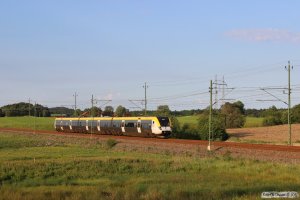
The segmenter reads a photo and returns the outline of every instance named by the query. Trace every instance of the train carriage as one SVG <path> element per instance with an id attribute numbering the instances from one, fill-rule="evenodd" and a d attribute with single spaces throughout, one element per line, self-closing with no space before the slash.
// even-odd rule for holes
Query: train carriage
<path id="1" fill-rule="evenodd" d="M 130 136 L 153 137 L 167 137 L 172 133 L 170 119 L 167 117 L 91 117 L 89 118 L 56 118 L 54 125 L 55 129 L 60 132 L 85 133 L 91 133 L 109 135 L 123 135 Z"/>

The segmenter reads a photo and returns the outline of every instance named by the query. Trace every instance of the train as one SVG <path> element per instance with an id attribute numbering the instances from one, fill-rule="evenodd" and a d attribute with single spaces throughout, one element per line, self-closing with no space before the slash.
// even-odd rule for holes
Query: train
<path id="1" fill-rule="evenodd" d="M 147 137 L 151 137 L 166 138 L 170 136 L 172 132 L 171 123 L 170 119 L 167 117 L 152 116 L 154 117 L 95 117 L 73 118 L 56 118 L 54 124 L 54 128 L 59 132 L 82 133 L 88 133 L 106 135 L 129 136 Z"/>

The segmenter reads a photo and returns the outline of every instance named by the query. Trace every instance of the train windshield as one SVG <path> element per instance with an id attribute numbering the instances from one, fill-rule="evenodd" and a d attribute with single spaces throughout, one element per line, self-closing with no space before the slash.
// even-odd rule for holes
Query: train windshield
<path id="1" fill-rule="evenodd" d="M 168 117 L 157 117 L 159 121 L 161 126 L 163 127 L 170 126 L 170 122 Z"/>

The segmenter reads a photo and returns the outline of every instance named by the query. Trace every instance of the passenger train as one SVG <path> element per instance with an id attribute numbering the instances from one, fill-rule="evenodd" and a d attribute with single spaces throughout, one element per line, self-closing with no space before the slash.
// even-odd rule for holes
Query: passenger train
<path id="1" fill-rule="evenodd" d="M 129 136 L 152 137 L 157 137 L 164 138 L 170 136 L 171 132 L 172 132 L 170 119 L 167 117 L 92 117 L 88 118 L 56 118 L 54 124 L 55 130 L 61 132 L 84 133 L 88 133 L 108 135 L 122 135 Z"/>

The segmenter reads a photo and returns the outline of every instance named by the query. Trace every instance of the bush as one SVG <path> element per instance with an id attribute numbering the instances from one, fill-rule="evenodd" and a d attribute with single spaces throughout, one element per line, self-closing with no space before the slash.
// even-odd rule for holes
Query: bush
<path id="1" fill-rule="evenodd" d="M 212 121 L 212 139 L 215 140 L 223 140 L 221 141 L 227 140 L 229 136 L 228 135 L 226 132 L 225 123 L 224 117 L 220 114 L 219 113 L 215 113 L 213 116 Z M 200 136 L 202 140 L 208 140 L 209 132 L 209 115 L 207 114 L 201 114 L 199 118 L 198 128 L 200 133 Z"/>
<path id="2" fill-rule="evenodd" d="M 300 123 L 300 104 L 299 104 L 295 106 L 294 106 L 292 110 L 292 122 L 299 123 Z"/>
<path id="3" fill-rule="evenodd" d="M 175 133 L 175 134 L 180 132 L 180 124 L 178 120 L 175 116 L 171 116 L 170 119 L 172 128 L 172 132 Z"/>
<path id="4" fill-rule="evenodd" d="M 190 124 L 184 123 L 180 130 L 176 133 L 174 135 L 175 138 L 184 139 L 201 139 L 199 132 L 197 128 L 198 127 L 193 126 Z"/>
<path id="5" fill-rule="evenodd" d="M 226 128 L 240 128 L 244 126 L 245 122 L 245 118 L 243 114 L 244 112 L 244 108 L 242 102 L 230 103 L 226 102 L 221 108 L 221 114 L 224 116 L 225 120 L 225 124 Z"/>

